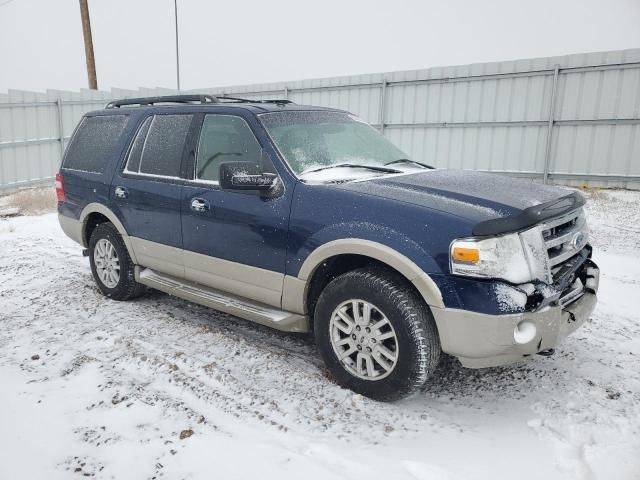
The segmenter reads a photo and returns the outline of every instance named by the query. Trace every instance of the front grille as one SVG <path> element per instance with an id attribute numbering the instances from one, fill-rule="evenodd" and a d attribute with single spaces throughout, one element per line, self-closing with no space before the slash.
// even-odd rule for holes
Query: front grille
<path id="1" fill-rule="evenodd" d="M 588 234 L 585 215 L 583 209 L 581 208 L 570 213 L 548 221 L 542 225 L 542 233 L 549 260 L 552 275 L 555 279 L 565 263 L 569 261 L 580 252 L 587 245 L 588 239 Z"/>
<path id="2" fill-rule="evenodd" d="M 533 264 L 541 260 L 545 265 L 544 280 L 540 274 L 534 293 L 528 294 L 526 309 L 531 310 L 541 309 L 549 305 L 557 305 L 564 309 L 569 305 L 581 298 L 586 292 L 591 291 L 595 292 L 598 283 L 597 276 L 598 269 L 590 259 L 592 251 L 591 247 L 588 243 L 588 233 L 585 214 L 582 208 L 580 208 L 541 223 L 536 231 L 541 233 L 543 244 L 539 243 L 541 239 L 539 235 L 534 239 L 525 236 L 525 244 L 535 246 L 529 248 L 531 254 L 534 258 Z M 524 231 L 521 235 L 528 234 Z"/>

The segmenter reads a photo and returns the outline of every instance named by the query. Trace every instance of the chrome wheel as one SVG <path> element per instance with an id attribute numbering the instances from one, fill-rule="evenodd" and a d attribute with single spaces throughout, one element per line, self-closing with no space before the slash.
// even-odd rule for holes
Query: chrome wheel
<path id="1" fill-rule="evenodd" d="M 114 288 L 118 285 L 120 278 L 120 265 L 118 256 L 114 246 L 109 240 L 102 238 L 96 244 L 94 250 L 94 263 L 97 274 L 103 284 L 108 288 Z"/>
<path id="2" fill-rule="evenodd" d="M 329 327 L 331 344 L 336 355 L 344 368 L 350 373 L 358 378 L 366 380 L 379 380 L 388 376 L 394 369 L 398 361 L 399 347 L 397 336 L 393 327 L 383 312 L 371 303 L 361 300 L 349 300 L 339 305 L 332 314 Z"/>

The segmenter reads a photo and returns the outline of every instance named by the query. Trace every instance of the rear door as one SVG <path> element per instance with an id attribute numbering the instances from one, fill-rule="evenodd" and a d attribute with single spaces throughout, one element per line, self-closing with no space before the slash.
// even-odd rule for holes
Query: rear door
<path id="1" fill-rule="evenodd" d="M 141 123 L 122 168 L 116 174 L 112 182 L 110 194 L 114 208 L 122 220 L 129 235 L 138 263 L 163 273 L 179 277 L 184 277 L 184 266 L 182 256 L 183 241 L 180 220 L 180 215 L 183 181 L 181 171 L 186 142 L 194 118 L 193 114 L 154 114 L 145 118 Z"/>
<path id="2" fill-rule="evenodd" d="M 218 175 L 221 162 L 247 162 L 251 164 L 260 164 L 263 171 L 276 172 L 268 156 L 274 154 L 265 140 L 267 155 L 262 155 L 263 146 L 254 133 L 253 116 L 233 113 L 206 114 L 202 122 L 201 133 L 194 143 L 194 155 L 189 168 L 192 178 L 183 188 L 182 212 L 182 226 L 184 245 L 185 277 L 195 282 L 278 307 L 280 306 L 285 267 L 288 226 L 292 188 L 284 188 L 282 194 L 275 198 L 268 198 L 252 191 L 225 191 L 220 188 Z"/>

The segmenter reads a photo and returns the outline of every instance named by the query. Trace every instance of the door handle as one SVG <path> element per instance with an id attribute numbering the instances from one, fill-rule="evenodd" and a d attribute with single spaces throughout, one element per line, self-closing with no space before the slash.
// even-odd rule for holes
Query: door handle
<path id="1" fill-rule="evenodd" d="M 210 208 L 209 202 L 203 199 L 197 198 L 196 198 L 191 201 L 191 210 L 192 210 L 196 212 L 204 212 L 209 210 Z"/>
<path id="2" fill-rule="evenodd" d="M 115 196 L 119 198 L 127 198 L 128 196 L 128 192 L 126 188 L 121 186 L 116 186 L 114 192 Z"/>

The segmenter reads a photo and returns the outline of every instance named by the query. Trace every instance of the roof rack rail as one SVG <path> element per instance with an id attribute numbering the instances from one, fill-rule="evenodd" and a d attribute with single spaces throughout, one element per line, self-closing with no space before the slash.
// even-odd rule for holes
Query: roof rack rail
<path id="1" fill-rule="evenodd" d="M 223 100 L 228 99 L 240 103 L 264 103 L 283 104 L 281 105 L 287 104 L 291 104 L 295 103 L 286 99 L 249 99 L 237 97 L 223 95 L 218 97 L 217 96 L 218 100 Z"/>
<path id="2" fill-rule="evenodd" d="M 220 103 L 224 101 L 229 101 L 229 103 L 270 103 L 278 105 L 292 104 L 292 101 L 284 99 L 264 99 L 256 100 L 222 95 L 218 96 L 203 94 L 186 94 L 184 95 L 176 95 L 149 97 L 130 98 L 112 101 L 107 104 L 105 108 L 111 109 L 134 105 L 147 106 L 163 103 L 197 103 L 201 104 Z"/>
<path id="3" fill-rule="evenodd" d="M 192 103 L 196 102 L 201 104 L 208 103 L 218 103 L 217 97 L 210 95 L 192 95 L 174 95 L 164 96 L 148 97 L 130 98 L 112 101 L 107 104 L 105 108 L 109 109 L 114 108 L 119 108 L 123 106 L 135 105 L 146 106 L 153 105 L 159 103 Z"/>

